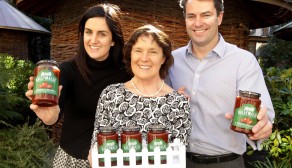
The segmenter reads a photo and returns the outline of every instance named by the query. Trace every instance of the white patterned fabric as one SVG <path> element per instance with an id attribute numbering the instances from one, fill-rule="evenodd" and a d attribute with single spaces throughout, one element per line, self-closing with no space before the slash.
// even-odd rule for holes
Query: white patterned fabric
<path id="1" fill-rule="evenodd" d="M 88 160 L 78 159 L 75 158 L 66 153 L 62 148 L 58 147 L 57 151 L 55 155 L 53 164 L 53 168 L 90 168 L 89 162 Z"/>
<path id="2" fill-rule="evenodd" d="M 147 129 L 149 125 L 153 124 L 157 124 L 166 125 L 166 126 L 171 138 L 179 138 L 183 143 L 187 144 L 189 134 L 191 129 L 190 110 L 189 102 L 185 96 L 180 94 L 176 90 L 170 93 L 163 96 L 155 97 L 144 97 L 140 96 L 125 88 L 124 83 L 120 83 L 116 84 L 113 84 L 104 89 L 99 99 L 95 119 L 94 131 L 91 146 L 92 148 L 96 139 L 96 133 L 99 127 L 110 126 L 116 127 L 120 133 L 123 126 L 139 126 L 142 133 L 142 137 L 146 140 L 147 134 Z"/>

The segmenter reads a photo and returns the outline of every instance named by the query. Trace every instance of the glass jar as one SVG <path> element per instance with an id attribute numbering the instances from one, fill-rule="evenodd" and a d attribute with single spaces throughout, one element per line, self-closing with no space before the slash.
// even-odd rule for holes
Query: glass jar
<path id="1" fill-rule="evenodd" d="M 52 60 L 42 60 L 37 63 L 35 68 L 34 71 L 34 85 L 33 90 L 32 103 L 38 105 L 38 106 L 47 107 L 54 106 L 58 104 L 59 90 L 59 78 L 60 70 L 59 70 L 57 62 Z"/>
<path id="2" fill-rule="evenodd" d="M 248 91 L 244 91 L 240 90 L 239 92 L 239 96 L 236 97 L 236 100 L 234 110 L 234 115 L 230 128 L 235 131 L 238 132 L 248 134 L 252 134 L 252 129 L 255 124 L 256 126 L 257 120 L 258 122 L 257 117 L 259 110 L 261 102 L 262 101 L 258 98 L 262 95 L 261 94 L 254 92 Z"/>
<path id="3" fill-rule="evenodd" d="M 121 135 L 121 146 L 124 153 L 128 153 L 131 148 L 134 148 L 136 152 L 141 152 L 142 150 L 142 135 L 140 132 L 140 127 L 138 126 L 126 126 L 128 127 L 123 127 L 122 130 L 123 131 Z M 142 158 L 140 157 L 136 157 L 136 165 L 141 165 L 142 161 Z M 124 165 L 129 165 L 129 157 L 125 157 L 124 160 Z"/>
<path id="4" fill-rule="evenodd" d="M 98 153 L 100 154 L 104 154 L 104 151 L 107 149 L 109 149 L 111 153 L 116 153 L 119 147 L 118 142 L 118 135 L 116 131 L 116 128 L 112 127 L 102 127 L 99 129 L 99 133 L 97 135 L 98 149 Z M 116 166 L 117 164 L 117 158 L 111 158 L 111 164 L 112 166 Z M 99 166 L 104 166 L 104 158 L 100 158 L 99 161 Z"/>
<path id="5" fill-rule="evenodd" d="M 153 152 L 156 147 L 159 147 L 160 149 L 160 151 L 166 151 L 166 150 L 168 146 L 168 133 L 166 130 L 166 126 L 162 125 L 150 125 L 148 128 L 147 139 L 148 143 L 147 147 L 149 152 Z M 161 164 L 166 164 L 166 155 L 162 155 L 161 158 Z M 149 162 L 150 164 L 154 164 L 154 156 L 149 156 Z"/>

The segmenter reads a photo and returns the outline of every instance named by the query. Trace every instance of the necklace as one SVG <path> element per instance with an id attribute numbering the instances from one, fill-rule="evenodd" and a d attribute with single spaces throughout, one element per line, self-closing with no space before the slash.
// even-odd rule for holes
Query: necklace
<path id="1" fill-rule="evenodd" d="M 161 86 L 158 91 L 154 94 L 150 95 L 146 95 L 140 92 L 142 91 L 138 90 L 138 89 L 135 85 L 133 81 L 133 77 L 131 80 L 131 83 L 135 90 L 141 95 L 145 97 L 154 97 L 159 94 L 162 89 L 164 85 L 164 81 L 163 81 Z"/>

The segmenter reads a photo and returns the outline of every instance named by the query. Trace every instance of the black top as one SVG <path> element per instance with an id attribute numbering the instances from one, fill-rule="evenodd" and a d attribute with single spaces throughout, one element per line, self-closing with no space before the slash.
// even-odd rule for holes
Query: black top
<path id="1" fill-rule="evenodd" d="M 60 66 L 61 73 L 60 74 L 60 83 L 63 87 L 59 101 L 61 111 L 60 115 L 64 114 L 64 118 L 60 142 L 60 147 L 68 154 L 78 159 L 87 159 L 89 149 L 94 126 L 95 116 L 98 99 L 103 89 L 110 84 L 124 82 L 128 81 L 130 78 L 124 70 L 115 68 L 110 57 L 104 61 L 99 62 L 87 57 L 87 65 L 92 72 L 89 78 L 93 85 L 88 85 L 77 68 L 76 64 L 72 61 L 62 63 Z"/>

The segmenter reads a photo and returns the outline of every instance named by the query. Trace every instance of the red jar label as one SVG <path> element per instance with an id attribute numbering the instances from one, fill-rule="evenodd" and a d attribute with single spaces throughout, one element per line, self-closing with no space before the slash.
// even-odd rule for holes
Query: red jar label
<path id="1" fill-rule="evenodd" d="M 59 85 L 58 81 L 58 77 L 56 77 L 54 73 L 50 70 L 45 69 L 38 72 L 38 73 L 34 80 L 34 85 L 33 92 L 34 90 L 34 95 L 41 94 L 48 94 L 58 96 L 58 85 Z"/>
<path id="2" fill-rule="evenodd" d="M 232 125 L 238 127 L 243 128 L 249 130 L 251 130 L 252 129 L 255 124 L 256 126 L 257 120 L 257 114 L 258 114 L 257 110 L 255 106 L 251 104 L 245 104 L 238 108 L 237 107 L 234 113 L 234 117 L 232 123 Z"/>

